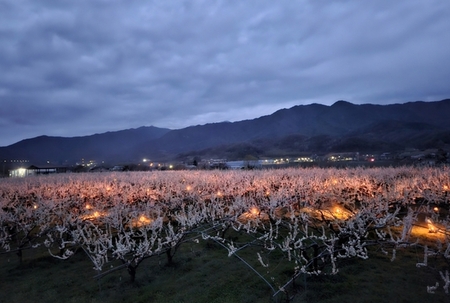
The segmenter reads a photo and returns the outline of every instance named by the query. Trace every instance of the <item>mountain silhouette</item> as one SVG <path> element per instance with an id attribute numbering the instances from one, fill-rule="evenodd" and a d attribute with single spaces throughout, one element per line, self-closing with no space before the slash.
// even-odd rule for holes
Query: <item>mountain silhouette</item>
<path id="1" fill-rule="evenodd" d="M 135 162 L 146 158 L 158 161 L 189 158 L 194 156 L 227 158 L 231 160 L 250 155 L 257 157 L 270 157 L 316 153 L 341 152 L 381 152 L 401 150 L 409 147 L 420 148 L 442 148 L 450 146 L 450 99 L 431 102 L 418 101 L 399 104 L 382 105 L 364 104 L 359 105 L 340 100 L 330 106 L 316 104 L 300 105 L 287 109 L 281 109 L 269 115 L 245 121 L 212 123 L 173 130 L 151 126 L 73 138 L 42 136 L 24 140 L 5 147 L 0 147 L 0 160 L 23 159 L 38 163 L 49 162 L 63 164 L 72 164 L 82 159 L 114 163 Z"/>

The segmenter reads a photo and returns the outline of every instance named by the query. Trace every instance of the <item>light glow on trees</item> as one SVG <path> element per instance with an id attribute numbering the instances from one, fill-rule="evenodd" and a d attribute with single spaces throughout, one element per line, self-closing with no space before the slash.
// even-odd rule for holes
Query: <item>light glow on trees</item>
<path id="1" fill-rule="evenodd" d="M 2 179 L 0 185 L 0 249 L 4 251 L 19 251 L 24 248 L 44 245 L 52 256 L 63 259 L 69 258 L 80 246 L 91 260 L 96 271 L 104 270 L 114 259 L 122 261 L 133 280 L 139 264 L 147 258 L 165 253 L 170 263 L 179 246 L 186 242 L 201 239 L 215 241 L 225 248 L 231 256 L 248 247 L 259 247 L 256 263 L 261 264 L 265 273 L 273 268 L 269 256 L 276 249 L 292 267 L 292 280 L 302 275 L 336 274 L 339 270 L 339 260 L 351 258 L 369 258 L 368 246 L 377 245 L 388 254 L 390 259 L 395 260 L 398 252 L 407 244 L 425 248 L 423 253 L 450 259 L 450 237 L 448 184 L 450 184 L 450 168 L 403 168 L 309 169 L 294 169 L 239 171 L 167 171 L 124 173 L 100 173 L 35 176 L 22 179 Z M 235 242 L 226 234 L 231 231 L 247 236 L 249 243 Z M 283 280 L 272 283 L 265 279 L 275 293 L 287 287 Z"/>

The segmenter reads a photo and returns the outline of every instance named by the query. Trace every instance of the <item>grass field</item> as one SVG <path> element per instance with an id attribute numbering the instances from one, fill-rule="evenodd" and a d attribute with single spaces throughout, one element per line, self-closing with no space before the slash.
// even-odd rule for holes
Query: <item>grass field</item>
<path id="1" fill-rule="evenodd" d="M 109 274 L 100 279 L 92 278 L 97 274 L 88 258 L 81 250 L 67 260 L 61 260 L 51 257 L 43 248 L 24 250 L 23 261 L 21 266 L 15 253 L 0 254 L 0 302 L 246 302 L 286 302 L 286 295 L 272 297 L 272 289 L 248 267 L 236 257 L 228 257 L 226 250 L 213 242 L 200 241 L 199 243 L 184 243 L 174 258 L 174 264 L 168 267 L 165 255 L 156 256 L 145 260 L 138 269 L 135 283 L 131 283 L 126 269 L 122 269 Z M 368 260 L 353 259 L 341 261 L 339 274 L 332 276 L 298 277 L 294 288 L 289 288 L 289 295 L 296 294 L 291 302 L 448 302 L 450 296 L 440 287 L 435 294 L 428 294 L 426 287 L 433 285 L 440 280 L 439 271 L 447 265 L 438 263 L 430 258 L 428 267 L 417 268 L 415 264 L 423 260 L 423 251 L 418 248 L 411 248 L 397 253 L 397 259 L 391 263 L 390 258 L 374 250 Z M 284 256 L 273 255 L 270 265 L 267 280 L 272 275 L 278 277 L 272 283 L 276 285 L 287 280 L 291 272 L 285 262 L 276 260 Z M 250 248 L 238 253 L 256 268 L 258 264 L 255 254 L 256 248 Z M 108 267 L 121 265 L 113 262 Z"/>

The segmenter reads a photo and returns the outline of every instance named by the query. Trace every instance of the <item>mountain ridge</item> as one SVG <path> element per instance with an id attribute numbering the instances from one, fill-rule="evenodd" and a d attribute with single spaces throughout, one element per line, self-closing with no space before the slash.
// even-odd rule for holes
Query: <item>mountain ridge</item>
<path id="1" fill-rule="evenodd" d="M 450 145 L 450 99 L 429 102 L 419 101 L 383 105 L 369 104 L 354 104 L 344 100 L 340 100 L 329 106 L 319 104 L 297 105 L 287 109 L 280 109 L 271 114 L 252 119 L 233 122 L 228 121 L 191 126 L 173 130 L 149 126 L 77 137 L 51 137 L 45 135 L 23 140 L 5 147 L 0 147 L 0 159 L 26 159 L 37 162 L 49 161 L 62 164 L 70 164 L 81 159 L 93 159 L 97 161 L 117 162 L 135 162 L 143 158 L 158 160 L 180 159 L 199 155 L 235 158 L 244 154 L 246 150 L 258 157 L 265 157 L 279 154 L 312 153 L 323 153 L 335 151 L 396 150 L 408 147 L 429 147 L 433 145 L 437 148 Z"/>

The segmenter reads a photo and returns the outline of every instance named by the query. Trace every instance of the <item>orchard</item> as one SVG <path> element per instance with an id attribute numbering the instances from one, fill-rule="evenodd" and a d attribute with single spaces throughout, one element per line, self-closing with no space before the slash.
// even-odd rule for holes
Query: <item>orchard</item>
<path id="1" fill-rule="evenodd" d="M 94 277 L 99 279 L 117 270 L 126 270 L 131 281 L 135 281 L 137 272 L 147 258 L 165 255 L 168 264 L 172 263 L 181 245 L 207 242 L 222 247 L 230 257 L 235 257 L 269 289 L 274 300 L 281 296 L 288 301 L 296 292 L 295 286 L 304 276 L 338 275 L 342 260 L 371 258 L 370 249 L 375 248 L 394 262 L 406 247 L 418 247 L 421 252 L 421 258 L 416 267 L 426 267 L 430 258 L 441 260 L 441 268 L 436 269 L 436 284 L 422 285 L 431 296 L 438 291 L 447 294 L 450 283 L 448 263 L 450 259 L 450 228 L 449 223 L 450 169 L 446 167 L 426 168 L 402 167 L 398 168 L 308 169 L 291 169 L 239 171 L 177 171 L 64 174 L 4 179 L 0 179 L 0 253 L 17 254 L 19 264 L 26 250 L 45 247 L 51 256 L 67 260 L 77 252 L 85 253 L 92 263 Z M 242 257 L 244 251 L 251 251 L 252 258 Z M 285 275 L 278 275 L 275 270 L 282 266 Z"/>

